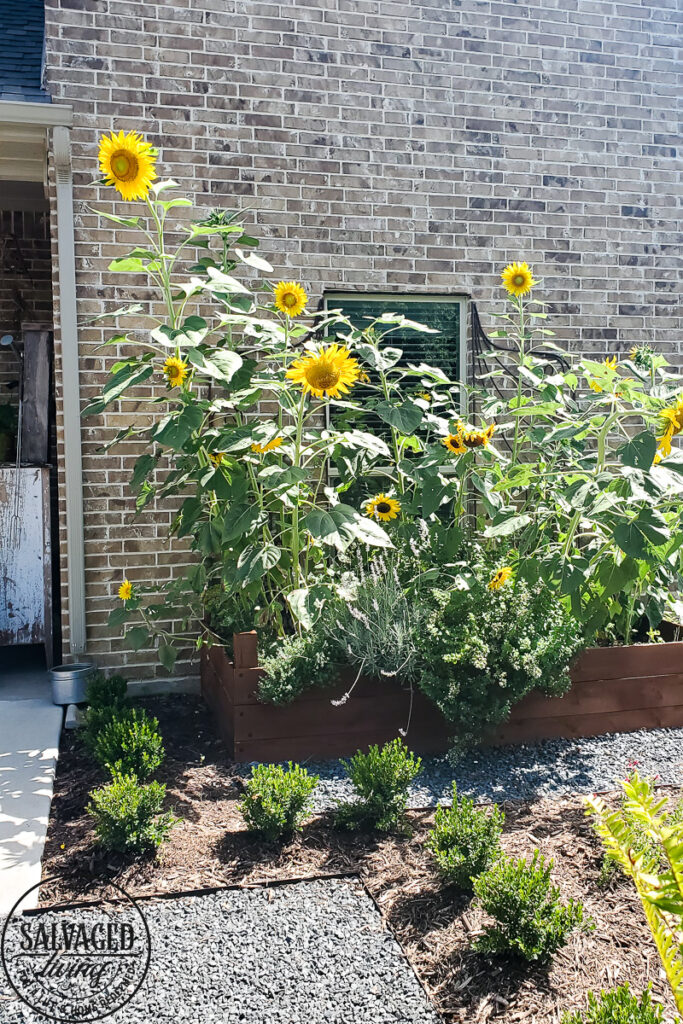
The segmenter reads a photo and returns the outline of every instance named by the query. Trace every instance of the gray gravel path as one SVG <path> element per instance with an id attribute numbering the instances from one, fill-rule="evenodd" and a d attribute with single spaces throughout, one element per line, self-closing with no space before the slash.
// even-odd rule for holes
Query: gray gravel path
<path id="1" fill-rule="evenodd" d="M 438 1024 L 438 1019 L 395 940 L 384 928 L 375 906 L 357 881 L 327 880 L 254 890 L 231 890 L 200 897 L 185 897 L 152 904 L 141 902 L 152 936 L 152 957 L 149 973 L 140 991 L 129 1004 L 105 1020 L 117 1024 L 147 1024 L 151 1021 L 170 1021 L 191 1024 L 395 1024 Z M 0 1021 L 5 1024 L 46 1022 L 18 1001 L 2 999 L 10 994 L 4 975 L 0 977 Z"/>
<path id="2" fill-rule="evenodd" d="M 638 761 L 641 773 L 660 776 L 662 783 L 683 784 L 683 729 L 658 729 L 572 740 L 550 740 L 537 743 L 475 750 L 454 767 L 444 758 L 424 758 L 422 771 L 411 788 L 410 807 L 425 807 L 451 801 L 452 779 L 457 782 L 459 791 L 480 800 L 525 800 L 540 796 L 553 796 L 576 793 L 581 794 L 615 788 L 615 778 L 623 777 L 630 761 Z M 351 797 L 352 790 L 339 761 L 305 763 L 308 770 L 320 774 L 321 780 L 315 794 L 315 810 L 323 810 Z M 250 773 L 245 765 L 245 776 Z"/>

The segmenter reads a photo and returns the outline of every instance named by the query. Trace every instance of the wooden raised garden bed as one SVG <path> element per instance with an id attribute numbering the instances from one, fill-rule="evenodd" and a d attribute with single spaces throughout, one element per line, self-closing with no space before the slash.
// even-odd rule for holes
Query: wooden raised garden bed
<path id="1" fill-rule="evenodd" d="M 410 693 L 393 682 L 361 679 L 346 704 L 331 706 L 331 701 L 342 697 L 355 677 L 351 672 L 330 688 L 311 690 L 291 704 L 280 707 L 260 702 L 257 695 L 260 674 L 256 633 L 242 633 L 234 637 L 234 661 L 230 661 L 223 647 L 211 646 L 202 651 L 201 691 L 232 757 L 239 761 L 345 757 L 372 743 L 382 743 L 395 737 L 408 721 Z M 509 720 L 487 740 L 491 744 L 528 741 L 555 737 L 578 737 L 648 728 L 683 726 L 683 641 L 660 644 L 588 649 L 577 660 L 572 670 L 573 688 L 563 697 L 548 698 L 532 692 L 516 706 Z M 447 751 L 453 728 L 426 696 L 415 689 L 410 728 L 406 740 L 409 746 L 422 754 Z"/>

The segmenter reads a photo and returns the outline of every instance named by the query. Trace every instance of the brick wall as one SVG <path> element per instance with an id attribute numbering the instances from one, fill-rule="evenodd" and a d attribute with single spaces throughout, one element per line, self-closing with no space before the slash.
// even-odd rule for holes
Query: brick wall
<path id="1" fill-rule="evenodd" d="M 325 289 L 471 293 L 486 325 L 501 302 L 498 272 L 508 260 L 520 257 L 531 262 L 556 315 L 555 327 L 569 346 L 593 354 L 621 353 L 644 340 L 677 354 L 676 122 L 675 0 L 623 3 L 600 0 L 536 0 L 523 4 L 490 0 L 313 0 L 286 4 L 240 0 L 171 0 L 162 4 L 116 0 L 46 0 L 47 82 L 54 99 L 73 104 L 78 276 L 82 317 L 123 296 L 127 289 L 106 272 L 114 237 L 84 207 L 93 197 L 97 135 L 108 128 L 139 128 L 163 150 L 163 173 L 181 181 L 201 205 L 254 207 L 251 218 L 278 275 L 302 279 L 315 301 Z M 90 649 L 103 661 L 128 663 L 131 674 L 156 671 L 145 657 L 128 655 L 103 623 L 124 567 L 134 579 L 168 571 L 174 556 L 163 544 L 167 509 L 132 525 L 124 454 L 97 455 L 97 443 L 126 419 L 119 412 L 83 427 Z M 102 334 L 89 328 L 81 333 L 83 391 L 100 381 L 108 357 L 92 351 Z"/>

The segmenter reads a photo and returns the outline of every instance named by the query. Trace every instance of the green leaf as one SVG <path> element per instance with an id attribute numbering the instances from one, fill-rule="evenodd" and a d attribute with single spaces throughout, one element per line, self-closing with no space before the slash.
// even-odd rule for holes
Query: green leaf
<path id="1" fill-rule="evenodd" d="M 310 629 L 318 619 L 326 601 L 331 596 L 331 588 L 323 584 L 319 584 L 309 588 L 301 588 L 290 591 L 287 595 L 287 600 L 295 620 L 299 622 L 304 629 Z"/>
<path id="2" fill-rule="evenodd" d="M 131 488 L 136 492 L 152 471 L 156 464 L 156 459 L 150 454 L 142 454 L 136 461 L 130 483 Z"/>
<path id="3" fill-rule="evenodd" d="M 149 645 L 151 637 L 147 629 L 140 626 L 136 626 L 127 631 L 125 635 L 125 638 L 135 652 Z"/>
<path id="4" fill-rule="evenodd" d="M 139 226 L 141 219 L 140 217 L 123 218 L 113 214 L 91 208 L 94 213 L 110 221 L 127 227 L 136 228 Z"/>
<path id="5" fill-rule="evenodd" d="M 243 253 L 239 248 L 235 248 L 235 252 L 238 258 L 244 263 L 254 268 L 262 271 L 266 273 L 272 273 L 273 267 L 268 261 L 254 253 Z M 243 241 L 242 237 L 239 241 Z"/>
<path id="6" fill-rule="evenodd" d="M 339 436 L 339 444 L 343 447 L 347 447 L 364 450 L 375 456 L 382 457 L 390 457 L 390 450 L 385 441 L 373 434 L 366 432 L 354 430 L 348 430 Z"/>
<path id="7" fill-rule="evenodd" d="M 273 544 L 259 546 L 251 545 L 245 548 L 240 554 L 234 574 L 234 582 L 244 585 L 259 579 L 278 564 L 282 551 Z"/>
<path id="8" fill-rule="evenodd" d="M 650 431 L 643 431 L 630 440 L 627 444 L 620 448 L 618 453 L 624 465 L 646 470 L 650 468 L 653 463 L 657 448 L 657 438 Z"/>
<path id="9" fill-rule="evenodd" d="M 630 558 L 625 558 L 619 563 L 610 558 L 603 561 L 599 564 L 597 573 L 598 579 L 602 587 L 601 598 L 605 600 L 619 593 L 633 580 L 639 576 L 638 564 Z"/>
<path id="10" fill-rule="evenodd" d="M 660 546 L 667 543 L 670 538 L 670 532 L 663 517 L 653 508 L 642 508 L 635 521 L 638 527 L 641 531 L 654 546 Z"/>
<path id="11" fill-rule="evenodd" d="M 134 315 L 143 312 L 144 307 L 139 303 L 135 303 L 120 307 L 116 309 L 87 319 L 88 324 L 97 322 L 110 317 L 116 317 L 120 315 Z"/>
<path id="12" fill-rule="evenodd" d="M 483 533 L 486 538 L 509 536 L 530 523 L 532 520 L 528 514 L 510 516 L 486 527 Z"/>
<path id="13" fill-rule="evenodd" d="M 226 384 L 230 382 L 235 373 L 242 367 L 243 362 L 241 356 L 236 352 L 225 349 L 214 349 L 209 356 L 194 349 L 189 349 L 186 353 L 188 360 L 201 369 L 210 376 Z"/>
<path id="14" fill-rule="evenodd" d="M 315 539 L 323 543 L 331 544 L 342 550 L 346 547 L 351 534 L 345 528 L 353 519 L 354 510 L 348 506 L 341 504 L 328 509 L 313 509 L 304 517 L 302 525 Z"/>
<path id="15" fill-rule="evenodd" d="M 164 643 L 160 645 L 158 650 L 159 658 L 164 668 L 169 672 L 173 671 L 177 657 L 177 652 L 175 648 L 169 644 Z"/>
<path id="16" fill-rule="evenodd" d="M 111 610 L 108 617 L 108 625 L 115 627 L 119 627 L 125 623 L 128 617 L 128 609 L 124 606 L 120 606 Z"/>
<path id="17" fill-rule="evenodd" d="M 384 529 L 374 520 L 368 517 L 363 516 L 356 512 L 355 513 L 354 519 L 348 528 L 353 536 L 358 540 L 371 547 L 393 548 L 393 543 Z"/>
<path id="18" fill-rule="evenodd" d="M 141 383 L 153 374 L 153 367 L 147 363 L 143 364 L 135 362 L 131 364 L 125 364 L 115 373 L 110 376 L 102 391 L 102 398 L 94 400 L 83 411 L 82 416 L 100 413 L 113 401 L 120 397 L 126 390 Z"/>
<path id="19" fill-rule="evenodd" d="M 184 407 L 181 413 L 162 422 L 153 433 L 154 440 L 158 443 L 177 450 L 181 450 L 193 432 L 199 429 L 203 420 L 203 410 L 197 405 L 191 404 Z"/>
<path id="20" fill-rule="evenodd" d="M 511 415 L 516 416 L 552 416 L 561 408 L 561 404 L 556 402 L 544 402 L 533 404 L 525 404 L 519 408 L 510 408 Z M 516 400 L 512 400 L 511 405 L 516 404 Z"/>
<path id="21" fill-rule="evenodd" d="M 160 201 L 159 205 L 167 212 L 172 209 L 179 207 L 192 207 L 192 201 L 186 198 L 179 197 L 168 201 Z"/>
<path id="22" fill-rule="evenodd" d="M 634 520 L 624 523 L 619 523 L 615 528 L 613 534 L 615 541 L 622 550 L 631 557 L 637 559 L 650 559 L 650 551 L 648 542 Z"/>
<path id="23" fill-rule="evenodd" d="M 115 272 L 134 273 L 146 272 L 146 268 L 141 259 L 137 257 L 126 257 L 113 260 L 108 266 L 108 270 Z"/>
<path id="24" fill-rule="evenodd" d="M 422 489 L 422 515 L 427 518 L 437 511 L 450 488 L 438 475 L 425 478 Z"/>
<path id="25" fill-rule="evenodd" d="M 386 547 L 393 547 L 392 541 L 379 524 L 368 517 L 363 516 L 350 506 L 341 503 L 329 509 L 313 509 L 304 519 L 302 525 L 316 540 L 333 546 L 343 552 L 352 539 L 356 539 L 371 546 Z"/>
<path id="26" fill-rule="evenodd" d="M 365 343 L 360 343 L 355 346 L 355 350 L 366 363 L 373 369 L 380 371 L 385 371 L 396 365 L 400 360 L 403 354 L 401 349 L 393 347 L 385 347 L 380 350 L 375 346 Z"/>
<path id="27" fill-rule="evenodd" d="M 222 540 L 224 544 L 249 535 L 256 527 L 264 522 L 266 517 L 258 505 L 250 504 L 235 504 L 228 510 L 223 520 Z"/>
<path id="28" fill-rule="evenodd" d="M 389 424 L 404 434 L 409 435 L 418 427 L 423 417 L 423 410 L 412 402 L 408 401 L 399 406 L 387 402 L 382 402 L 377 405 L 375 411 L 383 421 Z"/>
<path id="29" fill-rule="evenodd" d="M 205 287 L 210 291 L 221 292 L 231 294 L 238 294 L 251 295 L 250 291 L 237 279 L 213 267 L 208 267 L 207 272 L 210 279 L 208 283 L 205 283 Z"/>

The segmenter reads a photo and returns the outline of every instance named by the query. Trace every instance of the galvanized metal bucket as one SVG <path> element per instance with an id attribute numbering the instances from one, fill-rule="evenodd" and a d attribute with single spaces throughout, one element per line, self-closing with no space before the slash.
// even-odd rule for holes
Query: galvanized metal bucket
<path id="1" fill-rule="evenodd" d="M 59 705 L 78 704 L 86 701 L 86 688 L 95 669 L 94 663 L 86 662 L 69 665 L 62 665 L 51 668 L 49 672 L 52 688 L 52 700 L 54 704 Z"/>

